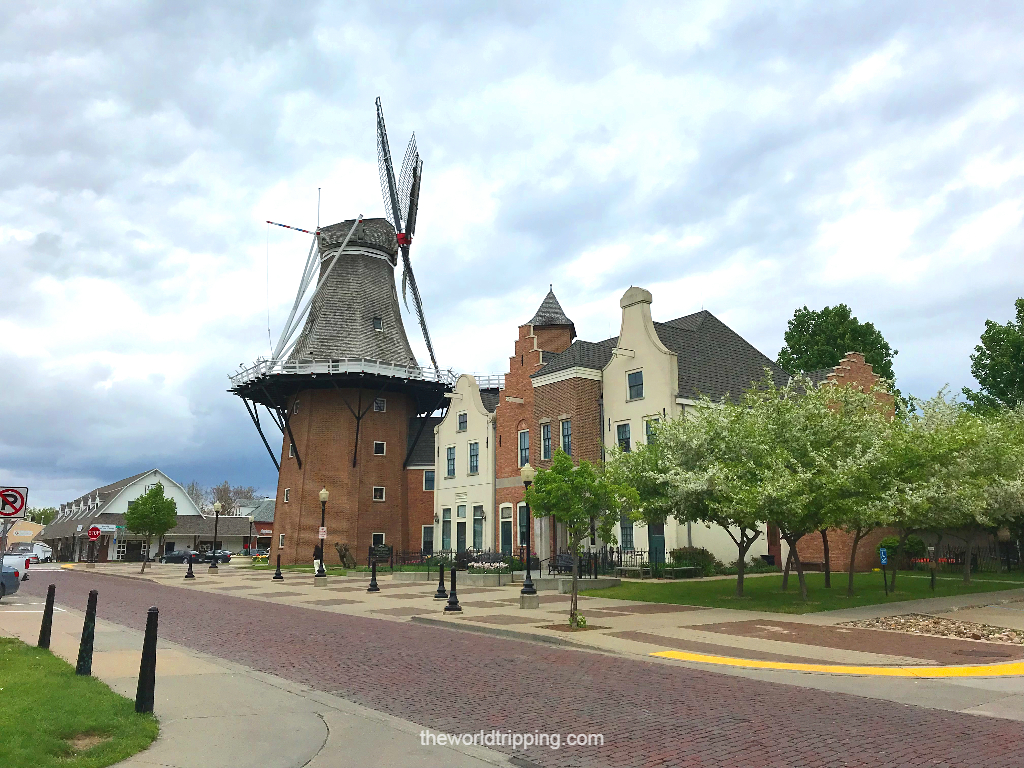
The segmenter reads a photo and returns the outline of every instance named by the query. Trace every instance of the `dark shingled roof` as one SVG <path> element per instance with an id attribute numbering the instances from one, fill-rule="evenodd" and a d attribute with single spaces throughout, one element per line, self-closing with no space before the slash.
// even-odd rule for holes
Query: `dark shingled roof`
<path id="1" fill-rule="evenodd" d="M 51 523 L 37 538 L 44 540 L 54 540 L 68 537 L 83 536 L 91 525 L 115 525 L 124 526 L 124 514 L 103 513 L 85 520 L 73 519 Z M 178 515 L 176 526 L 169 531 L 167 535 L 213 535 L 215 522 L 214 516 L 206 517 L 199 515 Z M 218 536 L 246 536 L 249 531 L 248 516 L 221 515 L 217 524 Z M 77 530 L 81 524 L 82 530 Z"/>
<path id="2" fill-rule="evenodd" d="M 777 385 L 785 385 L 790 377 L 776 363 L 764 355 L 709 312 L 703 311 L 662 323 L 654 322 L 659 338 L 668 349 L 677 355 L 679 368 L 677 396 L 692 399 L 705 395 L 713 399 L 720 399 L 727 395 L 737 400 L 753 383 L 762 378 L 767 367 Z M 617 337 L 596 343 L 577 340 L 565 351 L 555 357 L 531 377 L 542 376 L 575 367 L 601 370 L 607 364 L 618 341 Z"/>
<path id="3" fill-rule="evenodd" d="M 274 519 L 276 502 L 276 498 L 266 498 L 261 500 L 258 506 L 253 510 L 252 515 L 254 518 L 254 522 L 265 522 L 272 523 Z"/>
<path id="4" fill-rule="evenodd" d="M 386 219 L 364 219 L 331 272 L 326 284 L 311 305 L 304 327 L 288 361 L 307 359 L 367 358 L 402 365 L 417 365 L 404 329 L 395 282 L 394 270 L 397 245 L 394 230 Z M 330 264 L 330 258 L 339 248 L 355 220 L 323 227 L 319 234 L 322 273 Z M 374 330 L 373 318 L 382 318 L 383 331 Z"/>
<path id="5" fill-rule="evenodd" d="M 533 317 L 528 321 L 527 325 L 540 326 L 570 326 L 572 330 L 572 335 L 575 336 L 575 330 L 573 322 L 567 317 L 553 292 L 553 288 L 549 288 L 549 291 Z"/>
<path id="6" fill-rule="evenodd" d="M 825 368 L 807 372 L 803 374 L 816 385 L 820 385 L 827 380 L 828 375 L 834 372 L 834 368 Z"/>
<path id="7" fill-rule="evenodd" d="M 430 416 L 428 417 L 414 417 L 410 419 L 407 442 L 407 452 L 409 458 L 406 466 L 421 466 L 428 465 L 433 467 L 434 463 L 435 438 L 434 429 L 441 421 L 441 417 Z M 420 433 L 420 426 L 425 419 L 426 423 Z M 418 433 L 420 438 L 414 445 Z"/>
<path id="8" fill-rule="evenodd" d="M 480 392 L 482 403 L 485 408 L 488 412 L 494 413 L 499 401 L 499 390 L 496 388 L 490 388 L 486 389 L 481 389 Z"/>

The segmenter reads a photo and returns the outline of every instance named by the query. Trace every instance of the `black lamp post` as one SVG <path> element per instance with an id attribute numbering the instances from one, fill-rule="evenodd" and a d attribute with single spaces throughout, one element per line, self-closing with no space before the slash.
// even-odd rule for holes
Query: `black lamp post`
<path id="1" fill-rule="evenodd" d="M 254 520 L 254 516 L 249 514 L 248 518 L 249 524 L 249 533 L 248 540 L 246 544 L 246 550 L 251 557 L 253 548 L 252 543 L 252 528 Z"/>
<path id="2" fill-rule="evenodd" d="M 321 522 L 320 531 L 321 535 L 320 539 L 320 557 L 318 561 L 318 568 L 314 578 L 325 578 L 327 574 L 324 567 L 325 547 L 325 512 L 329 494 L 325 487 L 320 491 L 319 496 L 321 503 Z"/>
<path id="3" fill-rule="evenodd" d="M 532 514 L 528 503 L 526 504 L 527 520 L 527 535 L 526 540 L 527 544 L 526 561 L 526 577 L 521 591 L 521 595 L 536 595 L 536 590 L 532 581 L 531 569 L 532 551 Z M 525 489 L 529 489 L 537 473 L 535 469 L 528 463 L 521 468 L 521 476 Z"/>
<path id="4" fill-rule="evenodd" d="M 219 518 L 219 513 L 222 509 L 220 501 L 214 503 L 213 507 L 215 512 L 215 524 L 212 548 L 212 559 L 211 564 L 208 570 L 215 573 L 218 573 L 218 562 L 217 548 L 216 546 L 217 542 Z"/>

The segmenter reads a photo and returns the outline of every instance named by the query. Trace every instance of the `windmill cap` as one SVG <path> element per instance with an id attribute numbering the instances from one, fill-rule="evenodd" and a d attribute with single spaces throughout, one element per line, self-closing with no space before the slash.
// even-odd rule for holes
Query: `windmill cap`
<path id="1" fill-rule="evenodd" d="M 393 258 L 397 256 L 398 248 L 395 229 L 386 218 L 368 218 L 361 221 L 355 233 L 349 242 L 348 247 L 356 246 L 369 248 L 383 252 Z M 356 220 L 352 219 L 319 228 L 318 242 L 321 253 L 325 253 L 341 245 L 344 241 Z"/>

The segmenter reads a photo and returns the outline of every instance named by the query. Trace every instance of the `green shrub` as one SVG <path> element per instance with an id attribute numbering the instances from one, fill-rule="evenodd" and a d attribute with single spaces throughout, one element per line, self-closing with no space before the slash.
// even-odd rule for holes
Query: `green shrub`
<path id="1" fill-rule="evenodd" d="M 723 570 L 724 566 L 711 552 L 704 548 L 696 547 L 684 547 L 669 551 L 673 566 L 681 567 L 686 566 L 700 568 L 704 576 L 711 576 Z"/>

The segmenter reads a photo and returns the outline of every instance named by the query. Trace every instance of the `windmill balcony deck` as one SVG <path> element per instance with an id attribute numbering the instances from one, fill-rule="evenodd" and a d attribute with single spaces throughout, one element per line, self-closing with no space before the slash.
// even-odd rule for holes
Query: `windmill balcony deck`
<path id="1" fill-rule="evenodd" d="M 454 384 L 456 377 L 451 371 L 440 371 L 430 368 L 408 365 L 404 366 L 385 361 L 363 358 L 339 358 L 341 359 L 288 361 L 262 360 L 236 374 L 228 375 L 233 389 L 265 377 L 277 375 L 303 375 L 361 373 L 380 376 L 436 382 L 450 386 Z"/>

